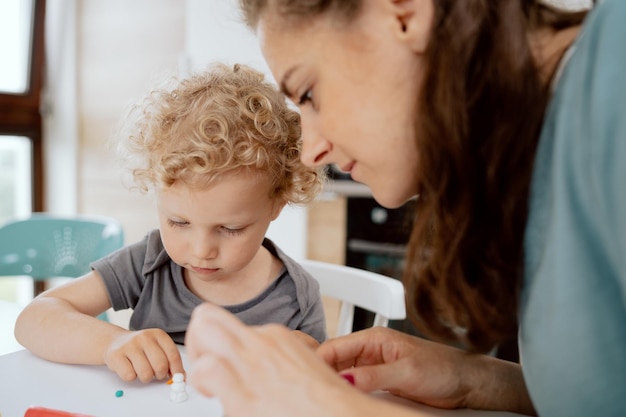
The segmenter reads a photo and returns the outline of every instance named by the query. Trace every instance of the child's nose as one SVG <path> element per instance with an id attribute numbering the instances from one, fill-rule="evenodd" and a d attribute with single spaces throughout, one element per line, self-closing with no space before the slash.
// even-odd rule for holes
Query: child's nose
<path id="1" fill-rule="evenodd" d="M 218 246 L 216 240 L 211 238 L 208 234 L 201 234 L 195 238 L 192 246 L 193 254 L 197 259 L 211 259 L 216 257 L 218 250 Z"/>

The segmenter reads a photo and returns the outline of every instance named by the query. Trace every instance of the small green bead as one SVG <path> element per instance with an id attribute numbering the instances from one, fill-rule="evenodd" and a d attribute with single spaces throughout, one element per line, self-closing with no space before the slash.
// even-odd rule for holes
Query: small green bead
<path id="1" fill-rule="evenodd" d="M 124 394 L 125 393 L 121 390 L 119 390 L 115 392 L 115 396 L 118 397 L 118 398 L 123 396 Z"/>

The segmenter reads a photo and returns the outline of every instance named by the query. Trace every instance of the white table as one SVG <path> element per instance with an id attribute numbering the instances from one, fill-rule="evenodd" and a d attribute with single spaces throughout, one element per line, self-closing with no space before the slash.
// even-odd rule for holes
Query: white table
<path id="1" fill-rule="evenodd" d="M 15 322 L 22 309 L 20 305 L 2 300 L 0 300 L 0 355 L 1 355 L 21 350 L 24 348 L 15 340 L 13 333 Z M 0 398 L 2 398 L 2 394 L 0 392 Z"/>
<path id="2" fill-rule="evenodd" d="M 0 412 L 3 417 L 22 417 L 29 406 L 37 406 L 90 415 L 96 417 L 137 417 L 141 416 L 160 417 L 173 417 L 177 416 L 194 417 L 223 417 L 220 403 L 215 399 L 205 398 L 187 384 L 188 401 L 177 403 L 170 401 L 170 386 L 164 380 L 145 384 L 137 381 L 125 382 L 104 366 L 72 365 L 54 363 L 39 358 L 24 349 L 10 354 L 0 356 Z M 123 390 L 123 397 L 115 397 L 118 390 Z"/>
<path id="3" fill-rule="evenodd" d="M 23 349 L 15 340 L 13 336 L 14 323 L 21 309 L 18 305 L 0 301 L 0 415 L 4 417 L 22 417 L 29 406 L 37 406 L 90 415 L 96 417 L 137 417 L 141 416 L 160 417 L 224 417 L 219 400 L 204 397 L 187 384 L 188 400 L 182 403 L 173 403 L 169 397 L 171 386 L 162 381 L 145 384 L 137 381 L 125 382 L 104 366 L 71 365 L 54 363 L 42 359 Z M 384 393 L 374 394 L 391 401 L 409 406 L 414 409 L 421 411 L 423 416 L 438 417 L 513 417 L 517 414 L 501 412 L 489 412 L 470 410 L 441 410 L 421 405 Z M 180 348 L 186 369 L 188 365 L 185 349 Z M 118 389 L 124 392 L 123 397 L 115 397 Z"/>
<path id="4" fill-rule="evenodd" d="M 71 365 L 53 363 L 39 358 L 25 350 L 0 356 L 0 412 L 3 417 L 22 417 L 29 406 L 37 406 L 90 415 L 96 417 L 136 417 L 140 416 L 161 417 L 183 416 L 188 417 L 223 417 L 221 405 L 217 399 L 206 398 L 187 385 L 188 400 L 182 403 L 174 403 L 169 398 L 170 386 L 162 381 L 145 384 L 137 381 L 131 382 L 124 382 L 115 374 L 103 366 Z M 380 396 L 387 400 L 407 405 L 416 410 L 421 411 L 423 416 L 440 417 L 512 417 L 518 415 L 504 412 L 490 412 L 470 410 L 441 410 L 413 403 L 381 392 Z M 115 397 L 118 390 L 123 390 L 123 397 Z M 183 362 L 187 364 L 184 348 L 182 348 Z"/>

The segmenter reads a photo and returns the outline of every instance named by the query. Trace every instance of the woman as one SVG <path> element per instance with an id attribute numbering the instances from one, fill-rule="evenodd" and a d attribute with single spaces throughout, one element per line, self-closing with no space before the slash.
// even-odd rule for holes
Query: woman
<path id="1" fill-rule="evenodd" d="M 315 416 L 404 416 L 412 413 L 359 393 L 380 389 L 436 407 L 499 410 L 546 416 L 626 415 L 623 397 L 626 381 L 626 190 L 624 186 L 626 147 L 626 67 L 626 1 L 604 0 L 589 13 L 566 13 L 530 0 L 466 0 L 260 1 L 241 1 L 245 19 L 258 33 L 265 56 L 283 91 L 300 107 L 303 127 L 303 162 L 312 166 L 333 163 L 370 187 L 378 203 L 394 208 L 419 195 L 405 274 L 409 310 L 419 328 L 442 345 L 386 329 L 371 329 L 324 343 L 314 355 L 278 327 L 247 328 L 215 307 L 203 306 L 193 314 L 187 341 L 194 366 L 190 381 L 203 393 L 220 397 L 228 415 Z M 522 366 L 480 354 L 516 335 L 518 324 Z M 335 375 L 333 369 L 355 384 L 358 392 Z"/>

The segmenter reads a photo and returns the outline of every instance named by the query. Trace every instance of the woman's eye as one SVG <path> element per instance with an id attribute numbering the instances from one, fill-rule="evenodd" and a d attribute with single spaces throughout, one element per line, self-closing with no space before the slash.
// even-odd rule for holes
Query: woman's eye
<path id="1" fill-rule="evenodd" d="M 313 98 L 312 91 L 310 88 L 309 90 L 305 91 L 305 93 L 304 94 L 300 96 L 299 100 L 298 105 L 301 106 L 305 105 L 308 102 L 312 103 Z"/>

